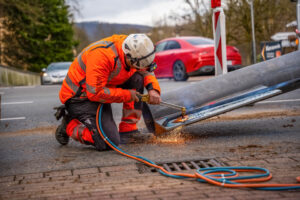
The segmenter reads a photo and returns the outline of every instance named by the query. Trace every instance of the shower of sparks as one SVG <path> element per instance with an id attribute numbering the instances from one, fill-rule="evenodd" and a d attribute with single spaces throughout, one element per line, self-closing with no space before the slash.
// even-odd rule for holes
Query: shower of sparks
<path id="1" fill-rule="evenodd" d="M 188 141 L 192 139 L 192 136 L 188 134 L 183 133 L 182 131 L 182 127 L 178 127 L 169 132 L 163 133 L 165 134 L 161 134 L 158 136 L 153 136 L 149 141 L 149 143 L 158 144 L 184 144 Z"/>

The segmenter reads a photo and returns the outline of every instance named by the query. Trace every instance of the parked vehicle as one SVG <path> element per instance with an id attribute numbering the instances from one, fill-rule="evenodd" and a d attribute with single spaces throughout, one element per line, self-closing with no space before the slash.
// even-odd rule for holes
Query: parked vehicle
<path id="1" fill-rule="evenodd" d="M 208 38 L 200 37 L 194 37 L 179 37 L 169 38 L 159 41 L 156 45 L 156 52 L 155 61 L 158 67 L 154 72 L 157 78 L 168 78 L 173 77 L 177 81 L 183 81 L 187 80 L 189 76 L 193 76 L 203 74 L 213 74 L 215 62 L 214 61 L 214 40 Z M 227 53 L 227 57 L 228 71 L 235 70 L 241 68 L 241 56 L 238 49 L 232 46 L 227 46 L 226 49 Z"/>
<path id="2" fill-rule="evenodd" d="M 43 68 L 42 70 L 41 83 L 42 85 L 47 84 L 55 84 L 62 83 L 67 74 L 69 68 L 72 62 L 54 62 L 56 63 L 51 63 L 47 68 Z"/>

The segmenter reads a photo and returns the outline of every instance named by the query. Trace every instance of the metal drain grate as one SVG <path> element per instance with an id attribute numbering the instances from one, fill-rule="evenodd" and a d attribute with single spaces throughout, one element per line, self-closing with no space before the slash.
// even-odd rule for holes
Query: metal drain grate
<path id="1" fill-rule="evenodd" d="M 159 163 L 157 164 L 163 167 L 168 171 L 171 172 L 175 172 L 187 170 L 192 170 L 201 168 L 212 167 L 218 167 L 227 166 L 226 164 L 214 158 L 210 159 L 206 159 L 187 161 L 180 161 L 161 163 Z M 157 169 L 153 167 L 149 167 L 143 164 L 139 164 L 138 167 L 140 173 L 150 172 L 154 173 L 159 171 Z"/>

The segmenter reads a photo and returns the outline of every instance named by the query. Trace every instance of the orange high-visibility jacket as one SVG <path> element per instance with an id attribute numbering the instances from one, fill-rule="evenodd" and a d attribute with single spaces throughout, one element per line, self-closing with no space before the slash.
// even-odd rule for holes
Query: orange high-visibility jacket
<path id="1" fill-rule="evenodd" d="M 104 103 L 118 103 L 130 101 L 131 97 L 129 90 L 115 87 L 122 84 L 126 81 L 136 72 L 136 69 L 128 68 L 125 63 L 124 54 L 122 50 L 122 44 L 127 35 L 113 35 L 113 36 L 105 38 L 90 45 L 81 52 L 70 66 L 68 73 L 63 82 L 59 95 L 60 99 L 63 104 L 69 99 L 73 97 L 88 98 L 89 100 Z M 144 85 L 148 90 L 153 89 L 157 90 L 160 94 L 160 87 L 153 73 L 144 72 L 140 74 L 144 75 Z"/>

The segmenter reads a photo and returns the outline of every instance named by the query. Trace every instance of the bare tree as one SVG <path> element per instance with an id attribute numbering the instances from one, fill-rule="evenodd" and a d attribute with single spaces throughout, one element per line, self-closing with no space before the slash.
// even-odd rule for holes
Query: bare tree
<path id="1" fill-rule="evenodd" d="M 260 47 L 259 43 L 263 41 L 269 41 L 272 35 L 278 32 L 286 31 L 286 24 L 296 19 L 296 11 L 295 4 L 290 2 L 290 0 L 254 0 L 254 4 L 255 32 L 257 44 L 257 52 L 260 52 L 259 46 Z M 251 22 L 250 7 L 246 0 L 227 0 L 227 9 L 225 10 L 226 20 L 226 33 L 227 43 L 237 46 L 240 50 L 243 56 L 244 64 L 250 64 L 251 40 L 252 40 L 251 31 Z"/>

